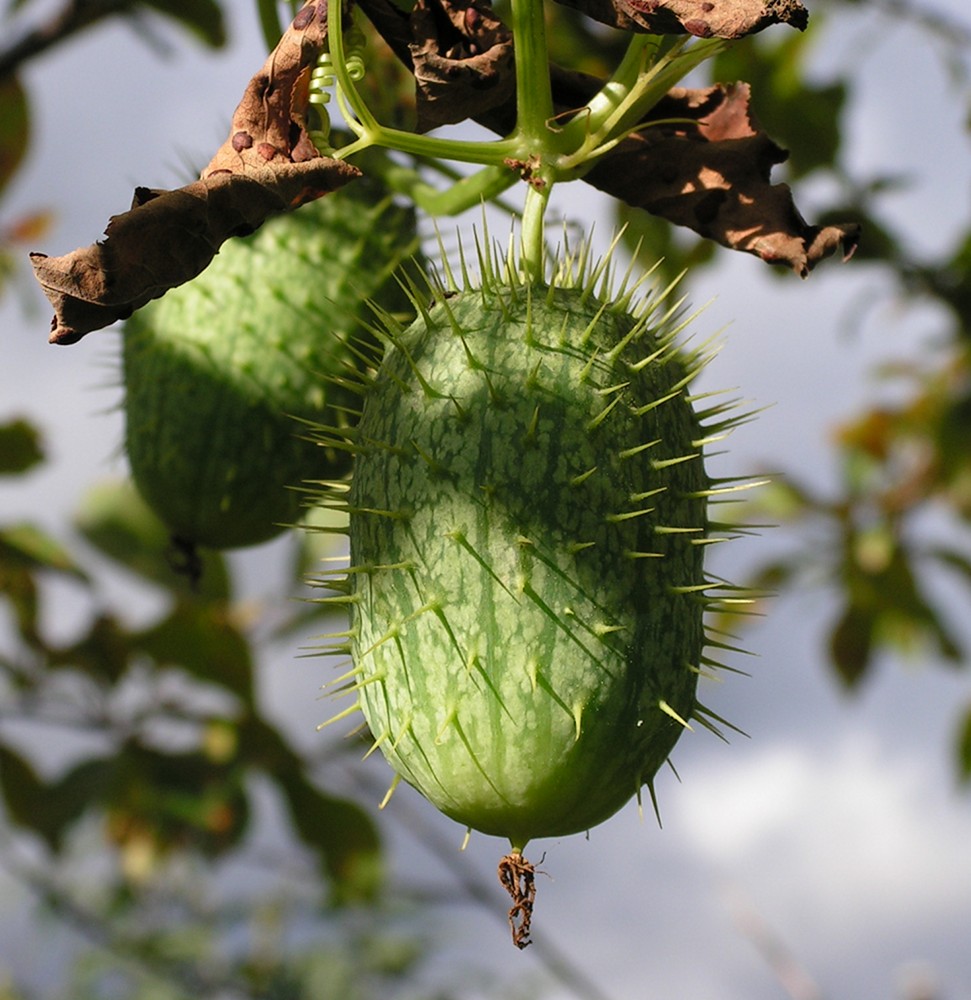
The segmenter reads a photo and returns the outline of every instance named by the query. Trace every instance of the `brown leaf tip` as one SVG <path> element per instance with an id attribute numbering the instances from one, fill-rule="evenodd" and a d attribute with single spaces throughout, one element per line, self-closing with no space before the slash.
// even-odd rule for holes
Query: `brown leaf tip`
<path id="1" fill-rule="evenodd" d="M 701 37 L 737 38 L 760 31 L 772 24 L 784 23 L 801 30 L 808 25 L 808 12 L 800 0 L 560 0 L 565 4 L 580 10 L 594 19 L 625 30 L 637 30 L 660 34 L 676 34 L 687 33 Z"/>

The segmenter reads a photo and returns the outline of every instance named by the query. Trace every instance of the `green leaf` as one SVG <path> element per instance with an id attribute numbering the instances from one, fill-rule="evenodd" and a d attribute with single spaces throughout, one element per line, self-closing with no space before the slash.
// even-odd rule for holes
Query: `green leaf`
<path id="1" fill-rule="evenodd" d="M 42 786 L 40 779 L 31 764 L 10 748 L 0 744 L 0 787 L 9 817 L 18 825 L 33 826 L 34 812 L 32 805 L 39 798 Z"/>
<path id="2" fill-rule="evenodd" d="M 272 50 L 280 40 L 283 29 L 279 13 L 277 0 L 256 0 L 259 20 L 264 40 L 268 51 Z"/>
<path id="3" fill-rule="evenodd" d="M 216 48 L 223 46 L 227 39 L 226 29 L 223 14 L 219 4 L 213 0 L 143 0 L 145 5 L 168 17 L 175 19 L 207 45 Z"/>
<path id="4" fill-rule="evenodd" d="M 62 545 L 35 525 L 28 523 L 21 523 L 0 528 L 0 594 L 8 602 L 21 638 L 36 648 L 44 648 L 45 644 L 38 629 L 38 619 L 40 604 L 36 573 L 46 571 L 62 574 L 83 582 L 89 582 L 86 573 Z"/>
<path id="5" fill-rule="evenodd" d="M 57 540 L 35 525 L 24 522 L 0 528 L 0 566 L 10 569 L 17 568 L 33 571 L 44 570 L 62 573 L 83 581 L 88 579 L 87 575 L 68 550 Z"/>
<path id="6" fill-rule="evenodd" d="M 179 601 L 167 618 L 152 627 L 132 636 L 132 644 L 148 655 L 159 665 L 180 667 L 205 683 L 218 684 L 235 694 L 250 708 L 254 699 L 252 658 L 249 644 L 222 604 Z"/>
<path id="7" fill-rule="evenodd" d="M 74 523 L 86 540 L 112 559 L 144 578 L 178 594 L 211 601 L 224 601 L 230 598 L 230 580 L 225 562 L 220 554 L 209 551 L 200 552 L 200 572 L 197 580 L 179 565 L 179 553 L 173 549 L 167 529 L 145 503 L 129 481 L 102 483 L 85 496 Z"/>
<path id="8" fill-rule="evenodd" d="M 59 849 L 64 833 L 89 810 L 100 805 L 109 787 L 114 768 L 112 759 L 108 757 L 86 760 L 77 765 L 48 787 L 46 810 L 47 829 L 52 837 L 52 846 Z"/>
<path id="9" fill-rule="evenodd" d="M 16 272 L 17 260 L 13 255 L 0 244 L 0 298 L 2 298 L 12 278 Z"/>
<path id="10" fill-rule="evenodd" d="M 577 10 L 562 5 L 548 4 L 545 12 L 549 27 L 547 31 L 551 62 L 564 66 L 568 66 L 577 71 L 605 78 L 611 74 L 623 56 L 628 40 L 624 32 L 609 33 L 601 30 L 601 26 Z M 410 12 L 411 4 L 398 2 L 399 8 Z"/>
<path id="11" fill-rule="evenodd" d="M 43 642 L 38 629 L 39 599 L 38 588 L 31 572 L 21 566 L 4 564 L 2 540 L 0 538 L 0 593 L 10 606 L 20 637 L 32 646 L 43 647 Z"/>
<path id="12" fill-rule="evenodd" d="M 241 760 L 246 766 L 260 769 L 276 782 L 288 802 L 295 830 L 303 841 L 319 855 L 322 870 L 330 877 L 335 902 L 357 902 L 374 898 L 379 890 L 382 876 L 381 845 L 376 826 L 366 812 L 353 802 L 328 795 L 310 781 L 305 772 L 306 764 L 283 739 L 279 731 L 255 714 L 240 722 L 238 733 Z"/>
<path id="13" fill-rule="evenodd" d="M 21 163 L 27 147 L 29 138 L 29 111 L 26 94 L 17 79 L 13 76 L 0 80 L 0 195 Z"/>
<path id="14" fill-rule="evenodd" d="M 617 228 L 623 232 L 623 242 L 630 253 L 646 268 L 656 268 L 655 273 L 661 286 L 665 286 L 679 279 L 684 271 L 692 272 L 713 260 L 716 248 L 715 242 L 695 236 L 642 209 L 632 207 L 621 201 L 616 201 L 614 208 Z"/>
<path id="15" fill-rule="evenodd" d="M 367 814 L 351 801 L 327 795 L 316 787 L 299 771 L 289 770 L 275 775 L 288 802 L 295 828 L 303 841 L 319 854 L 323 867 L 332 880 L 334 901 L 340 903 L 362 902 L 374 898 L 380 887 L 382 873 L 381 846 L 375 825 Z"/>
<path id="16" fill-rule="evenodd" d="M 9 816 L 16 824 L 38 833 L 52 850 L 58 850 L 69 827 L 89 808 L 102 800 L 109 784 L 112 768 L 111 759 L 96 759 L 83 762 L 55 781 L 45 784 L 31 763 L 10 748 L 0 744 L 0 785 Z"/>
<path id="17" fill-rule="evenodd" d="M 134 652 L 130 634 L 111 616 L 99 615 L 93 621 L 86 635 L 71 645 L 50 652 L 48 664 L 51 668 L 67 668 L 79 671 L 93 678 L 113 684 L 123 676 Z"/>
<path id="18" fill-rule="evenodd" d="M 210 856 L 219 855 L 238 843 L 248 824 L 250 812 L 244 784 L 245 773 L 235 759 L 215 760 L 203 750 L 183 753 L 169 753 L 145 746 L 133 740 L 114 758 L 115 770 L 106 803 L 110 817 L 110 829 L 115 840 L 123 847 L 131 841 L 142 842 L 148 837 L 159 852 L 190 846 Z"/>
<path id="19" fill-rule="evenodd" d="M 878 574 L 876 591 L 879 596 L 878 607 L 881 615 L 880 632 L 903 649 L 928 639 L 934 642 L 940 655 L 954 663 L 961 663 L 964 652 L 932 602 L 927 599 L 912 566 L 914 556 L 903 547 L 897 544 L 885 571 Z"/>
<path id="20" fill-rule="evenodd" d="M 19 475 L 39 464 L 45 459 L 40 433 L 34 425 L 23 419 L 17 419 L 0 425 L 0 475 Z"/>
<path id="21" fill-rule="evenodd" d="M 830 632 L 828 643 L 831 661 L 839 678 L 848 689 L 854 689 L 866 674 L 871 662 L 877 616 L 871 608 L 852 603 L 847 605 Z"/>
<path id="22" fill-rule="evenodd" d="M 776 522 L 797 522 L 825 508 L 825 504 L 811 492 L 808 484 L 800 481 L 792 474 L 771 476 L 767 483 L 759 488 L 750 503 L 760 518 L 769 518 Z"/>
<path id="23" fill-rule="evenodd" d="M 295 544 L 291 575 L 295 585 L 305 584 L 309 578 L 320 574 L 325 560 L 331 560 L 342 553 L 346 535 L 346 515 L 324 507 L 316 506 L 308 508 L 300 527 L 294 536 Z"/>
<path id="24" fill-rule="evenodd" d="M 936 547 L 928 550 L 928 556 L 962 575 L 966 584 L 971 585 L 971 558 L 953 549 Z"/>
<path id="25" fill-rule="evenodd" d="M 971 783 L 971 708 L 965 715 L 959 729 L 956 748 L 957 754 L 958 776 L 962 783 Z"/>

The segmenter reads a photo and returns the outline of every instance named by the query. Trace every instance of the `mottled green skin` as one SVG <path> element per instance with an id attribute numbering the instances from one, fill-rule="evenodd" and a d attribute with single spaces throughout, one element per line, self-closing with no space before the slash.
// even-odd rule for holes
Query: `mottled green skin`
<path id="1" fill-rule="evenodd" d="M 505 837 L 521 849 L 529 839 L 584 831 L 609 817 L 635 794 L 665 760 L 684 727 L 658 706 L 662 700 L 684 719 L 691 717 L 703 638 L 701 594 L 671 591 L 701 584 L 706 515 L 706 478 L 696 442 L 703 436 L 683 392 L 640 416 L 631 410 L 668 394 L 685 370 L 673 352 L 635 372 L 629 366 L 658 348 L 650 330 L 612 361 L 603 356 L 633 326 L 629 316 L 607 311 L 585 345 L 578 341 L 601 305 L 560 289 L 549 305 L 545 288 L 532 294 L 463 292 L 434 307 L 430 324 L 420 319 L 395 340 L 364 406 L 351 496 L 352 643 L 362 706 L 372 732 L 393 767 L 446 814 L 474 829 Z M 616 396 L 620 400 L 601 422 L 589 427 Z M 660 467 L 657 462 L 691 455 L 686 461 Z M 620 453 L 656 441 L 634 455 Z"/>
<path id="2" fill-rule="evenodd" d="M 359 398 L 327 381 L 327 375 L 346 375 L 346 365 L 361 366 L 345 343 L 348 337 L 366 337 L 362 323 L 374 321 L 367 297 L 391 311 L 411 308 L 390 271 L 416 250 L 414 214 L 387 201 L 381 190 L 362 180 L 288 215 L 269 220 L 254 236 L 230 241 L 197 280 L 171 291 L 132 316 L 124 331 L 126 447 L 134 480 L 147 501 L 179 540 L 221 549 L 264 542 L 298 519 L 305 499 L 295 487 L 308 478 L 336 478 L 348 471 L 349 457 L 306 440 L 304 420 L 331 425 L 347 424 L 346 410 L 359 408 Z"/>

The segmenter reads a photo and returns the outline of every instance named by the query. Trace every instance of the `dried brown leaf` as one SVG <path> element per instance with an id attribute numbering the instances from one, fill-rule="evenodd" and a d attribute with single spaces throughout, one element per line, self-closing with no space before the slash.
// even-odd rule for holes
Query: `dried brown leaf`
<path id="1" fill-rule="evenodd" d="M 644 31 L 654 34 L 689 34 L 701 37 L 737 38 L 757 32 L 772 24 L 786 23 L 803 30 L 808 22 L 808 12 L 799 0 L 560 0 L 566 5 L 574 8 L 602 23 L 626 30 Z"/>
<path id="2" fill-rule="evenodd" d="M 859 227 L 852 224 L 817 227 L 808 224 L 797 211 L 788 185 L 770 183 L 771 168 L 785 160 L 787 154 L 756 125 L 749 108 L 749 85 L 743 83 L 698 89 L 674 88 L 651 113 L 658 120 L 681 119 L 673 123 L 644 128 L 609 153 L 586 175 L 586 180 L 601 190 L 732 249 L 753 253 L 768 263 L 787 265 L 804 278 L 822 258 L 842 248 L 844 260 L 851 256 L 859 239 Z"/>
<path id="3" fill-rule="evenodd" d="M 515 94 L 515 78 L 511 32 L 492 14 L 490 6 L 482 0 L 418 0 L 411 15 L 410 24 L 413 39 L 410 49 L 416 83 L 418 119 L 418 130 L 424 132 L 442 125 L 457 123 L 513 101 Z"/>
<path id="4" fill-rule="evenodd" d="M 583 178 L 602 191 L 734 249 L 756 254 L 767 262 L 786 265 L 805 277 L 819 261 L 841 249 L 845 259 L 854 252 L 860 231 L 855 223 L 820 227 L 808 224 L 799 214 L 787 185 L 770 183 L 771 170 L 788 155 L 762 132 L 750 116 L 748 84 L 739 84 L 698 90 L 676 88 L 652 110 L 652 120 L 686 119 L 685 123 L 643 128 L 609 153 Z M 722 2 L 699 3 L 699 8 L 721 32 L 740 11 L 763 11 L 744 22 L 756 31 L 766 17 L 804 27 L 807 15 L 798 0 L 768 0 L 764 3 Z M 388 0 L 361 0 L 362 7 L 401 61 L 410 68 L 414 49 L 407 41 L 414 25 Z M 550 65 L 555 110 L 567 118 L 571 112 L 583 107 L 604 85 L 598 78 Z M 474 119 L 497 134 L 505 135 L 515 126 L 515 92 L 487 108 L 475 108 Z M 688 11 L 687 0 L 671 0 L 651 6 L 655 15 L 668 17 L 673 10 Z M 446 10 L 453 0 L 434 0 Z M 729 30 L 739 32 L 739 21 Z"/>
<path id="5" fill-rule="evenodd" d="M 35 274 L 55 310 L 50 341 L 67 345 L 132 313 L 152 299 L 200 274 L 227 238 L 253 233 L 270 215 L 292 210 L 341 186 L 360 174 L 356 167 L 318 154 L 305 129 L 310 73 L 327 39 L 327 3 L 309 1 L 300 11 L 261 70 L 252 78 L 233 116 L 230 134 L 197 181 L 171 192 L 137 188 L 131 210 L 111 218 L 103 240 L 60 257 L 30 254 Z"/>

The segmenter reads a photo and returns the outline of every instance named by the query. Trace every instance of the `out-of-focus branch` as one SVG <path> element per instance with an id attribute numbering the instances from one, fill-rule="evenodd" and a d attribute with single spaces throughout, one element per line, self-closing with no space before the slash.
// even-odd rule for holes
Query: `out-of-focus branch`
<path id="1" fill-rule="evenodd" d="M 0 80 L 15 73 L 22 64 L 72 36 L 108 17 L 128 11 L 136 4 L 138 0 L 68 0 L 64 7 L 47 21 L 28 30 L 9 45 L 0 50 Z"/>
<path id="2" fill-rule="evenodd" d="M 245 1000 L 258 1000 L 244 981 L 204 970 L 176 957 L 169 957 L 123 932 L 103 915 L 77 901 L 69 891 L 57 885 L 52 878 L 12 862 L 0 844 L 0 865 L 7 874 L 32 892 L 48 910 L 87 943 L 118 961 L 122 966 L 151 981 L 179 990 L 183 995 L 196 996 L 230 995 Z"/>
<path id="3" fill-rule="evenodd" d="M 774 930 L 739 892 L 733 892 L 730 900 L 736 924 L 744 935 L 751 941 L 791 1000 L 823 1000 L 823 993 L 816 982 Z"/>

